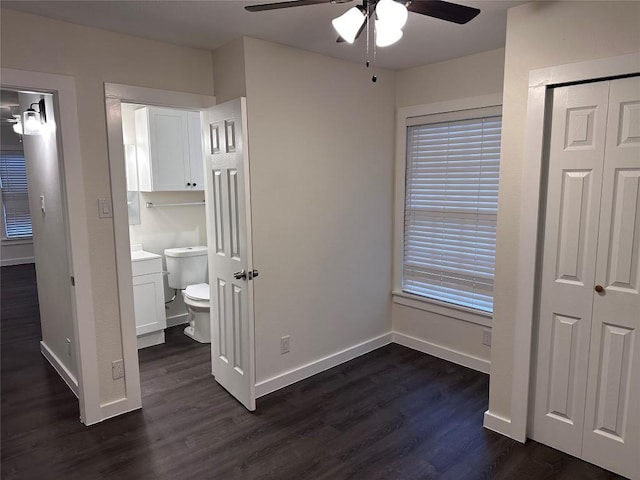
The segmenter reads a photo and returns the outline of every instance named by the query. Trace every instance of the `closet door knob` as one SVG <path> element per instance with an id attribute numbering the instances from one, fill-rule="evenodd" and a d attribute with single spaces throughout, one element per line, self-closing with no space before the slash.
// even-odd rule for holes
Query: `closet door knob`
<path id="1" fill-rule="evenodd" d="M 595 291 L 598 293 L 601 293 L 605 291 L 604 287 L 600 285 L 596 285 L 595 287 Z"/>

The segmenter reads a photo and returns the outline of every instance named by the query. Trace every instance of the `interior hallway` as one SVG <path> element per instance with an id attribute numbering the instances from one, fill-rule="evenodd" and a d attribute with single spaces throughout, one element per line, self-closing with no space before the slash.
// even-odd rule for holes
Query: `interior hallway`
<path id="1" fill-rule="evenodd" d="M 482 428 L 482 416 L 487 407 L 488 376 L 398 345 L 390 345 L 257 400 L 257 412 L 249 413 L 210 378 L 209 346 L 195 344 L 176 327 L 167 331 L 167 344 L 140 351 L 144 409 L 87 428 L 78 422 L 78 401 L 39 351 L 40 330 L 34 265 L 1 268 L 1 479 L 127 480 L 160 479 L 272 479 L 287 480 L 326 479 L 398 480 L 423 479 L 612 479 L 621 477 L 532 441 L 523 445 Z"/>

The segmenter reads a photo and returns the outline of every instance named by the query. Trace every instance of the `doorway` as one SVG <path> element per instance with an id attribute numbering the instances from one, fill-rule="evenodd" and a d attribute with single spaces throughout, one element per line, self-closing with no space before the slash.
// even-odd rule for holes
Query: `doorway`
<path id="1" fill-rule="evenodd" d="M 78 130 L 77 109 L 74 83 L 72 77 L 1 68 L 2 89 L 25 93 L 24 102 L 35 103 L 33 110 L 48 110 L 49 116 L 46 121 L 40 115 L 40 123 L 43 127 L 43 137 L 35 144 L 35 148 L 42 147 L 51 152 L 56 150 L 56 159 L 41 167 L 53 169 L 47 173 L 57 176 L 58 182 L 48 182 L 55 186 L 56 192 L 44 192 L 36 197 L 39 203 L 41 215 L 46 215 L 47 208 L 51 205 L 49 220 L 56 215 L 65 220 L 57 247 L 63 251 L 67 258 L 65 283 L 59 287 L 71 294 L 63 299 L 71 306 L 71 327 L 66 330 L 70 335 L 65 336 L 60 355 L 75 358 L 75 375 L 71 375 L 61 365 L 57 371 L 70 385 L 76 385 L 75 392 L 79 400 L 80 421 L 88 425 L 100 421 L 101 417 L 97 379 L 97 362 L 95 356 L 95 335 L 89 263 L 88 234 L 84 198 L 84 184 Z M 60 151 L 64 151 L 64 157 L 57 155 Z M 54 292 L 54 288 L 47 288 L 47 292 Z M 34 178 L 41 178 L 39 171 Z M 37 103 L 29 100 L 36 99 Z"/>
<path id="2" fill-rule="evenodd" d="M 143 344 L 139 344 L 137 330 L 131 247 L 134 241 L 141 248 L 157 256 L 156 260 L 162 265 L 164 249 L 185 241 L 184 247 L 206 243 L 206 227 L 200 232 L 196 221 L 189 227 L 183 224 L 187 236 L 167 234 L 162 222 L 180 221 L 187 209 L 192 219 L 201 216 L 204 227 L 203 193 L 195 191 L 177 193 L 168 191 L 141 193 L 139 186 L 139 170 L 131 160 L 138 157 L 132 150 L 133 139 L 124 137 L 123 128 L 131 117 L 127 114 L 146 107 L 157 107 L 197 112 L 214 105 L 216 98 L 209 96 L 151 89 L 106 83 L 105 88 L 114 224 L 122 332 L 123 355 L 127 398 L 119 413 L 139 408 L 142 404 L 138 348 L 160 343 L 165 339 L 164 326 L 159 325 L 151 331 L 144 332 Z M 160 296 L 163 303 L 176 295 L 176 299 L 168 304 L 168 326 L 177 325 L 176 329 L 184 328 L 186 313 L 180 298 L 167 285 L 150 294 L 157 305 Z M 154 226 L 150 231 L 140 228 L 140 220 L 146 217 L 156 217 Z M 146 291 L 151 292 L 154 287 L 148 287 Z"/>

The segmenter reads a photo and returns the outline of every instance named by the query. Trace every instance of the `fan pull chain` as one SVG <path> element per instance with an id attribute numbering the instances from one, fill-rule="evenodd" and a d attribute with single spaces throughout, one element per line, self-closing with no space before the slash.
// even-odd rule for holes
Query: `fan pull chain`
<path id="1" fill-rule="evenodd" d="M 375 9 L 375 2 L 373 5 L 369 4 L 367 14 L 367 69 L 371 66 L 373 70 L 373 74 L 371 78 L 372 82 L 376 83 L 377 79 L 375 68 L 376 47 L 374 42 L 375 26 L 375 20 L 372 24 L 371 20 L 375 12 L 370 12 L 369 9 Z M 373 49 L 373 56 L 371 56 L 371 49 Z M 373 46 L 371 47 L 372 42 Z"/>

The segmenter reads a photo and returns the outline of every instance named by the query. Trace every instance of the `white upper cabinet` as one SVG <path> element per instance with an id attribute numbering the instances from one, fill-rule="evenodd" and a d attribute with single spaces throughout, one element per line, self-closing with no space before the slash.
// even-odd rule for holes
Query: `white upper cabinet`
<path id="1" fill-rule="evenodd" d="M 144 192 L 159 191 L 180 191 L 203 190 L 204 186 L 203 176 L 202 151 L 200 136 L 200 113 L 163 107 L 144 107 L 135 111 L 136 145 L 139 180 L 139 190 Z"/>

